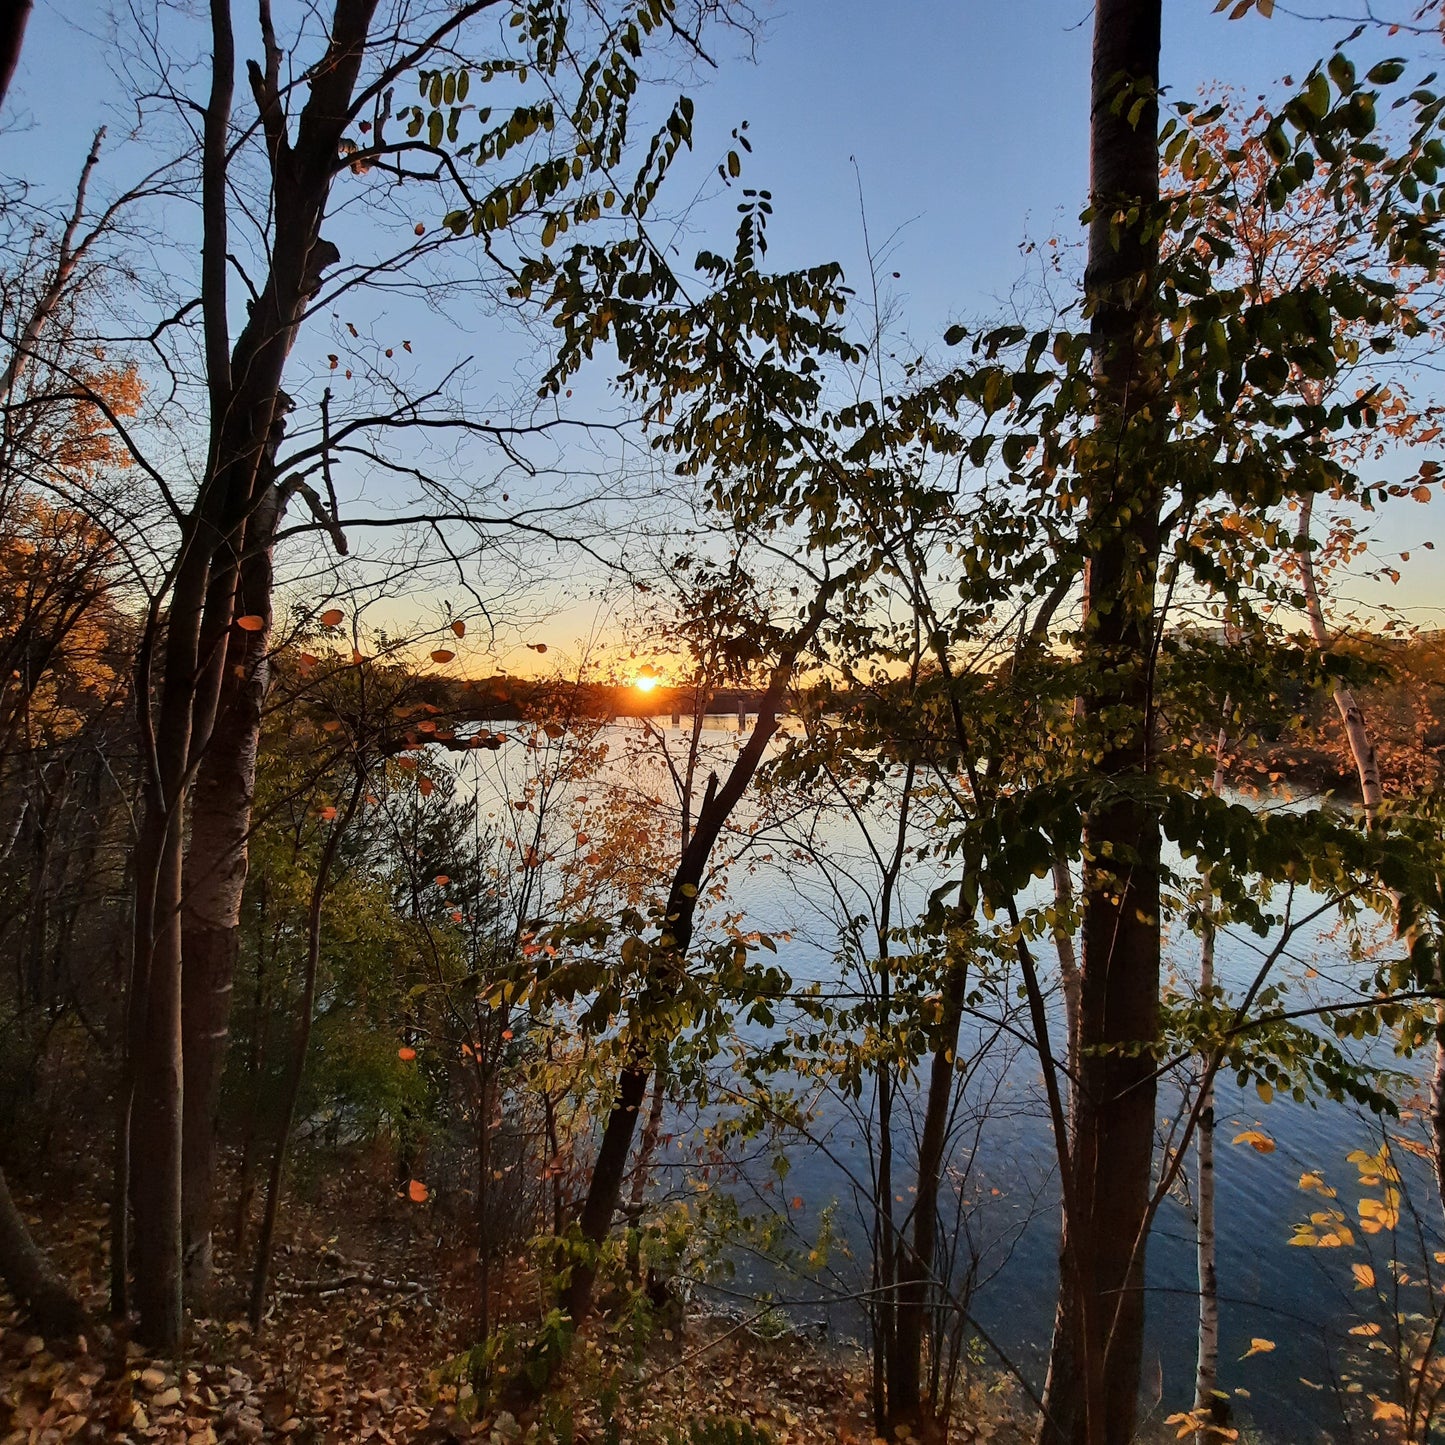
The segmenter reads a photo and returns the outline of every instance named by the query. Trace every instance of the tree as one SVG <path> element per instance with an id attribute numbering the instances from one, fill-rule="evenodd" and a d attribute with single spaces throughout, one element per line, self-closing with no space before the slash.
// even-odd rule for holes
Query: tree
<path id="1" fill-rule="evenodd" d="M 1149 663 L 1155 626 L 1155 588 L 1163 493 L 1150 449 L 1161 433 L 1153 292 L 1159 245 L 1153 223 L 1159 195 L 1158 78 L 1161 8 L 1156 0 L 1110 0 L 1096 8 L 1091 91 L 1089 249 L 1085 288 L 1097 368 L 1099 445 L 1084 473 L 1085 611 L 1080 652 L 1088 676 L 1085 716 L 1107 728 L 1096 775 L 1123 785 L 1102 795 L 1085 818 L 1079 1044 L 1070 1147 L 1061 1162 L 1065 1214 L 1058 1323 L 1045 1393 L 1042 1441 L 1086 1445 L 1132 1439 L 1142 1352 L 1144 1255 L 1153 1153 L 1155 1084 L 1151 1048 L 1159 1030 L 1159 824 L 1151 810 L 1129 792 L 1153 770 Z"/>
<path id="2" fill-rule="evenodd" d="M 323 502 L 306 478 L 319 472 L 330 487 L 334 450 L 358 448 L 370 431 L 442 425 L 495 437 L 506 431 L 453 415 L 438 419 L 412 397 L 333 427 L 322 397 L 320 442 L 277 454 L 288 401 L 281 384 L 300 326 L 316 306 L 472 234 L 538 229 L 544 248 L 568 225 L 600 220 L 616 200 L 609 177 L 625 153 L 628 98 L 636 88 L 645 35 L 687 31 L 666 0 L 647 0 L 612 17 L 578 17 L 563 3 L 532 11 L 519 38 L 542 81 L 542 94 L 489 126 L 490 109 L 476 111 L 481 134 L 465 143 L 459 136 L 471 80 L 527 83 L 529 65 L 507 55 L 464 70 L 421 72 L 421 104 L 391 112 L 396 86 L 437 54 L 457 55 L 465 29 L 496 0 L 474 0 L 441 18 L 419 11 L 381 27 L 373 0 L 336 0 L 318 53 L 310 54 L 304 32 L 289 50 L 263 7 L 260 59 L 246 64 L 255 119 L 236 119 L 237 49 L 230 4 L 210 6 L 209 81 L 197 156 L 202 236 L 198 307 L 207 440 L 196 493 L 184 501 L 169 494 L 160 467 L 146 467 L 172 513 L 176 541 L 152 603 L 138 662 L 138 714 L 147 782 L 137 856 L 137 899 L 127 1081 L 122 1089 L 119 1158 L 146 1157 L 145 1170 L 122 1168 L 116 1196 L 134 1200 L 137 1299 L 146 1338 L 168 1347 L 180 1337 L 184 1260 L 192 1262 L 194 1286 L 204 1284 L 208 1257 L 213 1111 L 234 963 L 257 735 L 273 609 L 270 553 L 288 500 L 304 497 L 317 528 L 341 537 L 335 492 Z M 329 287 L 324 278 L 343 258 L 321 231 L 339 178 L 350 174 L 377 182 L 428 181 L 453 202 L 443 234 L 408 243 L 376 265 L 351 263 Z M 256 147 L 262 151 L 264 235 L 247 315 L 234 337 L 228 296 L 237 198 Z M 684 104 L 642 171 L 637 192 L 650 200 L 670 159 L 690 133 Z M 485 527 L 454 501 L 410 520 Z M 575 65 L 584 82 L 575 107 L 559 102 L 548 88 Z M 117 1212 L 117 1260 L 129 1257 L 123 1205 Z M 292 59 L 306 74 L 304 93 L 283 76 Z M 460 163 L 483 168 L 481 185 L 467 178 Z M 713 8 L 705 3 L 690 14 L 701 25 Z M 174 331 L 190 304 L 160 326 Z"/>
<path id="3" fill-rule="evenodd" d="M 33 0 L 15 0 L 14 4 L 8 5 L 0 22 L 0 105 L 4 101 L 17 66 L 27 26 L 33 6 Z"/>

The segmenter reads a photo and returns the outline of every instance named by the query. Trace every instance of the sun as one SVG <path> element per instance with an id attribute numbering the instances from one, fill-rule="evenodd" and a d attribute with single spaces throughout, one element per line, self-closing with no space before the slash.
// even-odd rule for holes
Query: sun
<path id="1" fill-rule="evenodd" d="M 633 680 L 633 686 L 639 691 L 645 693 L 652 691 L 658 684 L 658 679 L 653 676 L 639 676 Z"/>

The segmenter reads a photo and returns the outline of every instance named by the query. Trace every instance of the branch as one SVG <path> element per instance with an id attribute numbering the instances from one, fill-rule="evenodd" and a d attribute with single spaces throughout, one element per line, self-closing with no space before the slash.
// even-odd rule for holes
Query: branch
<path id="1" fill-rule="evenodd" d="M 227 410 L 231 393 L 231 367 L 227 294 L 228 215 L 227 194 L 229 171 L 227 147 L 234 90 L 235 49 L 229 0 L 211 0 L 212 56 L 212 82 L 203 122 L 201 191 L 202 199 L 201 293 L 205 358 L 213 429 Z"/>

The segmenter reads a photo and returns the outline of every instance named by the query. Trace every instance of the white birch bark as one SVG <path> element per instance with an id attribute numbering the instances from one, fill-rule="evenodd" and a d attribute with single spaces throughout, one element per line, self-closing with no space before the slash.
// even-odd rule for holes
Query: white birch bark
<path id="1" fill-rule="evenodd" d="M 1207 1083 L 1201 1104 L 1196 1141 L 1196 1245 L 1199 1295 L 1198 1314 L 1195 1411 L 1198 1420 L 1214 1422 L 1220 1401 L 1217 1387 L 1219 1343 L 1217 1256 L 1215 1212 L 1215 1091 L 1212 1079 Z M 1215 924 L 1209 868 L 1204 869 L 1203 882 L 1206 893 L 1200 964 L 1200 994 L 1207 998 L 1214 986 Z M 1227 730 L 1221 726 L 1217 739 L 1212 790 L 1218 796 L 1223 790 Z M 1196 1434 L 1197 1445 L 1211 1445 L 1211 1437 L 1217 1441 L 1218 1433 L 1205 1423 Z M 1232 704 L 1227 697 L 1223 708 L 1227 717 Z"/>

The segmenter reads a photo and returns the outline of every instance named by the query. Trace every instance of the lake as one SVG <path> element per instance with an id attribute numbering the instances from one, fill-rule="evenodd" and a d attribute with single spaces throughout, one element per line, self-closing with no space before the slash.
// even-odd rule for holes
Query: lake
<path id="1" fill-rule="evenodd" d="M 1360 1246 L 1374 1246 L 1375 1275 L 1384 1281 L 1392 1236 L 1358 1231 L 1356 1169 L 1345 1156 L 1379 1144 L 1379 1125 L 1343 1103 L 1262 1099 L 1230 1077 L 1220 1079 L 1217 1102 L 1218 1264 L 1221 1298 L 1220 1387 L 1235 1394 L 1238 1415 L 1275 1441 L 1322 1439 L 1339 1420 L 1343 1375 L 1390 1365 L 1348 1329 L 1362 1318 L 1352 1264 L 1372 1258 L 1363 1250 L 1291 1247 L 1294 1226 L 1329 1202 L 1298 1185 L 1311 1172 L 1336 1188 Z M 944 1221 L 979 1275 L 969 1308 L 982 1334 L 1038 1388 L 1042 1383 L 1057 1286 L 1057 1185 L 1037 1058 L 1015 1038 L 984 1057 L 956 1118 L 949 1163 L 952 1200 Z M 736 1274 L 714 1296 L 737 1307 L 768 1291 L 796 1317 L 839 1337 L 860 1336 L 866 1323 L 857 1296 L 867 1286 L 867 1228 L 857 1205 L 870 1174 L 866 1124 L 873 1099 L 849 1101 L 819 1092 L 807 1136 L 785 1140 L 786 1179 L 778 1179 L 771 1148 L 755 1147 L 729 1186 L 741 1202 L 756 1210 L 787 1209 L 800 1253 L 813 1241 L 825 1206 L 833 1205 L 834 1246 L 822 1270 L 796 1272 L 739 1247 L 732 1255 Z M 747 831 L 764 819 L 755 810 L 740 819 L 726 907 L 778 940 L 779 959 L 798 988 L 846 989 L 851 985 L 838 954 L 838 917 L 863 910 L 872 871 L 859 825 L 838 816 L 810 829 L 809 842 L 828 862 L 828 874 L 793 857 L 785 830 Z M 1145 1402 L 1160 1417 L 1192 1404 L 1197 1301 L 1193 1222 L 1184 1200 L 1171 1197 L 1162 1207 L 1149 1247 Z M 620 722 L 604 732 L 610 753 L 600 772 L 610 794 L 580 807 L 584 827 L 597 810 L 668 796 L 668 775 L 659 748 L 683 749 L 687 733 L 658 718 L 646 737 L 641 723 Z M 1295 936 L 1279 966 L 1296 998 L 1347 996 L 1362 968 L 1350 964 L 1328 915 Z M 1413 1272 L 1441 1247 L 1439 1206 L 1428 1168 L 1397 1149 L 1409 1197 L 1423 1215 L 1392 1246 Z M 1235 993 L 1252 979 L 1268 941 L 1227 928 L 1218 937 L 1218 982 Z M 479 806 L 512 793 L 537 751 L 511 746 L 488 757 L 475 782 Z M 948 875 L 926 856 L 906 871 L 900 898 L 905 920 Z M 723 768 L 739 742 L 737 719 L 709 718 L 704 734 L 707 766 Z M 1197 973 L 1199 940 L 1179 923 L 1165 955 L 1183 987 Z M 965 1027 L 959 1054 L 969 1059 L 996 1030 L 977 1018 Z M 743 1045 L 762 1045 L 801 1016 L 780 1016 L 771 1030 L 739 1023 Z M 659 1173 L 676 1190 L 693 1165 L 675 1148 Z M 1264 1134 L 1277 1146 L 1268 1154 L 1231 1140 L 1246 1129 Z M 905 1209 L 910 1162 L 907 1144 L 893 1175 Z M 1425 1068 L 1424 1060 L 1396 1061 L 1375 1042 L 1370 1056 L 1405 1071 Z M 996 1015 L 1014 1008 L 1007 979 L 998 990 Z M 1161 1118 L 1173 1113 L 1177 1090 L 1160 1091 Z M 678 1115 L 668 1126 L 679 1135 L 713 1114 L 701 1121 Z M 1056 976 L 1056 958 L 1041 948 L 1040 964 Z M 917 1083 L 899 1101 L 905 1110 L 918 1101 Z M 1299 917 L 1317 902 L 1302 895 L 1294 903 Z"/>

